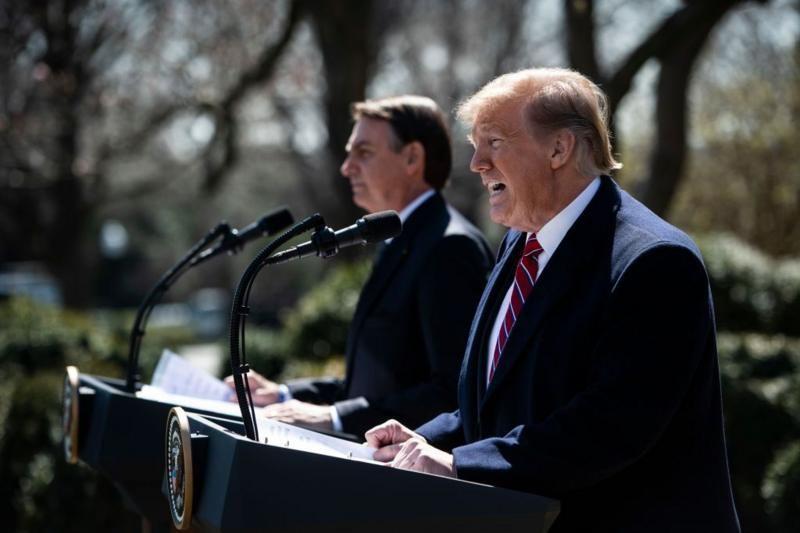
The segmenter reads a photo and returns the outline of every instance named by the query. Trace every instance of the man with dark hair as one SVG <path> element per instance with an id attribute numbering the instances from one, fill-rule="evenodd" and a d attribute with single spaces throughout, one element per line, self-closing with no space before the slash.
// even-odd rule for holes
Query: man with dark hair
<path id="1" fill-rule="evenodd" d="M 470 166 L 487 188 L 491 219 L 509 228 L 472 325 L 459 386 L 459 410 L 442 414 L 414 431 L 392 420 L 367 432 L 367 443 L 380 448 L 374 456 L 395 466 L 560 498 L 562 508 L 551 533 L 658 533 L 662 532 L 735 533 L 739 531 L 726 457 L 713 308 L 708 278 L 698 249 L 688 236 L 661 219 L 618 187 L 607 173 L 622 166 L 613 157 L 608 131 L 605 94 L 586 77 L 566 69 L 529 69 L 497 77 L 460 106 L 459 115 L 470 128 L 474 153 Z"/>
<path id="2" fill-rule="evenodd" d="M 404 230 L 381 250 L 359 299 L 346 344 L 346 379 L 306 379 L 279 385 L 257 375 L 250 377 L 256 405 L 266 405 L 265 416 L 318 429 L 337 430 L 361 436 L 366 430 L 390 416 L 416 426 L 439 412 L 456 407 L 455 390 L 471 319 L 492 264 L 491 254 L 480 232 L 444 201 L 440 191 L 448 179 L 452 162 L 450 139 L 442 112 L 431 99 L 417 96 L 401 96 L 355 103 L 352 112 L 355 123 L 340 172 L 350 181 L 354 203 L 368 212 L 398 210 Z"/>

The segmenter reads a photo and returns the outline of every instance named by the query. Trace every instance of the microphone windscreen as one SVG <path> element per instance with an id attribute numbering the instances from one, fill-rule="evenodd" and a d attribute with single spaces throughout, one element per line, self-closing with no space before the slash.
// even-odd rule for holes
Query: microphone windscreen
<path id="1" fill-rule="evenodd" d="M 370 214 L 363 217 L 363 224 L 360 224 L 362 236 L 367 243 L 374 243 L 395 237 L 401 233 L 402 229 L 402 223 L 398 214 L 394 211 L 384 211 L 376 213 Z"/>
<path id="2" fill-rule="evenodd" d="M 294 221 L 293 217 L 290 212 L 286 207 L 280 207 L 261 218 L 259 224 L 261 231 L 271 235 L 280 231 L 291 225 Z"/>

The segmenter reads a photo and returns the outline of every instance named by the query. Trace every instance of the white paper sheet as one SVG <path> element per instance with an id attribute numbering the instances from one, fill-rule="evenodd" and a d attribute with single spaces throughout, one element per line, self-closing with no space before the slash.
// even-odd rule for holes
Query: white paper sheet
<path id="1" fill-rule="evenodd" d="M 241 411 L 238 403 L 234 402 L 201 398 L 170 393 L 156 387 L 148 385 L 143 385 L 140 391 L 136 392 L 137 397 L 153 400 L 189 408 L 232 416 L 241 416 Z M 256 408 L 256 416 L 262 416 L 259 408 Z"/>
<path id="2" fill-rule="evenodd" d="M 302 451 L 322 454 L 335 457 L 364 460 L 374 462 L 373 455 L 376 450 L 370 447 L 287 424 L 257 416 L 257 424 L 260 441 L 271 445 L 286 447 Z"/>
<path id="3" fill-rule="evenodd" d="M 169 350 L 165 349 L 162 353 L 153 375 L 152 386 L 169 393 L 199 398 L 223 401 L 227 401 L 236 396 L 231 388 L 218 378 L 194 366 L 182 357 Z"/>

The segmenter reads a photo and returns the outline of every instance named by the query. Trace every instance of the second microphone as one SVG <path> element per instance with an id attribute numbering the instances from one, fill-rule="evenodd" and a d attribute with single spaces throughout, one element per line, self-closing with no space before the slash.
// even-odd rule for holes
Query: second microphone
<path id="1" fill-rule="evenodd" d="M 355 224 L 334 232 L 331 228 L 326 227 L 314 233 L 311 240 L 279 253 L 269 258 L 265 263 L 269 264 L 277 264 L 311 255 L 327 258 L 337 254 L 342 249 L 350 246 L 376 243 L 399 235 L 402 230 L 402 223 L 396 211 L 384 211 L 364 216 L 357 220 Z"/>

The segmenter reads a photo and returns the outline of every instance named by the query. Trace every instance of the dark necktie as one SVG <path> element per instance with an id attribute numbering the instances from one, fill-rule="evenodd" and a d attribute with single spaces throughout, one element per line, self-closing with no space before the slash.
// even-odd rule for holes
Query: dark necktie
<path id="1" fill-rule="evenodd" d="M 538 256 L 543 250 L 537 239 L 535 234 L 531 234 L 528 238 L 521 258 L 517 266 L 513 282 L 511 298 L 502 324 L 499 332 L 492 358 L 488 381 L 491 382 L 500 358 L 505 347 L 512 328 L 517 319 L 525 301 L 528 297 L 536 280 L 538 272 Z"/>

